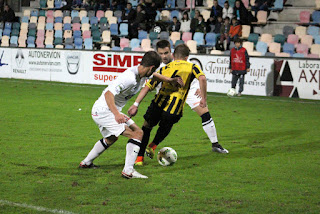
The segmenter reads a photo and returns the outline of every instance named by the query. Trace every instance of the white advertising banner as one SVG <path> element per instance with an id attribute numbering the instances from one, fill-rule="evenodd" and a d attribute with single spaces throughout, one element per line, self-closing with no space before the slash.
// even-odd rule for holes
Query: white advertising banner
<path id="1" fill-rule="evenodd" d="M 284 60 L 280 69 L 279 76 L 277 80 L 277 85 L 282 87 L 282 91 L 286 93 L 279 94 L 283 96 L 302 98 L 305 99 L 315 99 L 320 100 L 320 60 Z"/>
<path id="2" fill-rule="evenodd" d="M 11 68 L 12 70 L 11 55 L 11 49 L 4 48 L 0 48 L 0 78 L 11 78 L 11 73 L 12 75 Z"/>
<path id="3" fill-rule="evenodd" d="M 198 64 L 202 69 L 206 75 L 208 84 L 208 92 L 212 92 L 225 93 L 231 88 L 231 84 L 232 74 L 230 74 L 229 65 L 229 57 L 225 56 L 211 56 L 191 55 L 189 58 L 191 62 Z M 249 73 L 245 75 L 245 81 L 243 94 L 252 95 L 267 96 L 271 96 L 273 92 L 273 59 L 259 58 L 250 58 L 250 62 L 251 64 Z M 237 86 L 238 89 L 238 83 Z"/>

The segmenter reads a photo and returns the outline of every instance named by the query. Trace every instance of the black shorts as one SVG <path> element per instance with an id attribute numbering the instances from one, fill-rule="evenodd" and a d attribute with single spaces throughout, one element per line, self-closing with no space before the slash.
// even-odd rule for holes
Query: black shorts
<path id="1" fill-rule="evenodd" d="M 145 121 L 147 121 L 150 126 L 153 127 L 157 125 L 159 122 L 159 126 L 171 126 L 179 121 L 182 116 L 183 115 L 176 115 L 170 114 L 166 112 L 162 109 L 156 104 L 152 101 L 152 102 L 148 108 L 144 116 Z"/>

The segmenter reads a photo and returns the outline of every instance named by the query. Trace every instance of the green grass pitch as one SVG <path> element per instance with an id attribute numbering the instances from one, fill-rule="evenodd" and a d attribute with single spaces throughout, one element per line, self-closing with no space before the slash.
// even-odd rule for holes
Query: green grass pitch
<path id="1" fill-rule="evenodd" d="M 78 165 L 101 136 L 98 129 L 91 118 L 91 108 L 94 102 L 100 95 L 104 87 L 35 81 L 0 79 L 0 213 L 48 213 L 52 212 L 69 213 L 309 213 L 320 213 L 320 101 L 315 101 L 273 97 L 261 97 L 247 96 L 231 98 L 221 94 L 208 93 L 208 105 L 217 128 L 219 141 L 231 154 L 219 154 L 211 152 L 211 145 L 201 126 L 201 119 L 185 105 L 184 116 L 158 148 L 166 146 L 174 148 L 178 155 L 178 162 L 171 167 L 161 167 L 156 160 L 146 159 L 146 166 L 136 169 L 150 178 L 145 180 L 135 179 L 127 180 L 120 177 L 124 163 L 126 140 L 123 136 L 94 162 L 102 168 L 85 170 L 77 169 Z M 143 122 L 143 115 L 154 94 L 148 95 L 139 108 L 139 114 L 133 119 L 140 127 Z M 134 102 L 134 97 L 128 103 L 123 112 Z M 42 207 L 48 209 L 40 212 L 36 207 Z"/>

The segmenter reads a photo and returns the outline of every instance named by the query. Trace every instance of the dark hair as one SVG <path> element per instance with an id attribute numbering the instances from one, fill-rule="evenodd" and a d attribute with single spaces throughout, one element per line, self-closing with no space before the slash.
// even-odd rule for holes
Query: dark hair
<path id="1" fill-rule="evenodd" d="M 234 38 L 234 43 L 238 43 L 242 44 L 242 39 L 238 38 L 236 38 L 235 40 Z"/>
<path id="2" fill-rule="evenodd" d="M 189 17 L 188 12 L 184 12 L 183 15 L 184 16 L 186 13 L 187 17 L 185 20 L 184 17 L 182 17 L 182 21 L 186 21 L 184 20 L 189 21 Z"/>
<path id="3" fill-rule="evenodd" d="M 161 40 L 157 42 L 156 46 L 156 50 L 158 50 L 159 48 L 163 48 L 161 49 L 168 47 L 170 50 L 171 48 L 171 46 L 169 41 L 167 40 Z"/>
<path id="4" fill-rule="evenodd" d="M 188 57 L 190 53 L 190 51 L 189 47 L 185 44 L 181 44 L 177 46 L 176 46 L 173 54 L 175 58 L 181 58 L 179 59 L 183 58 Z"/>
<path id="5" fill-rule="evenodd" d="M 153 51 L 149 51 L 145 53 L 141 61 L 140 65 L 144 66 L 145 67 L 155 66 L 155 68 L 158 68 L 159 67 L 161 62 L 161 58 L 159 54 L 157 52 Z"/>

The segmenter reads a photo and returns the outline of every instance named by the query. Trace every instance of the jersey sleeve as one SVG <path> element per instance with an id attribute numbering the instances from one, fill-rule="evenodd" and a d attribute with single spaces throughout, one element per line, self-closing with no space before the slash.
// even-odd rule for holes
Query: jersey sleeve
<path id="1" fill-rule="evenodd" d="M 130 87 L 136 84 L 135 78 L 130 75 L 121 75 L 123 76 L 118 77 L 112 84 L 108 86 L 107 91 L 110 91 L 114 96 L 117 95 L 121 93 Z"/>
<path id="2" fill-rule="evenodd" d="M 152 79 L 148 80 L 146 84 L 144 84 L 148 87 L 149 87 L 150 90 L 152 90 L 157 87 L 157 86 L 160 82 L 155 80 L 153 77 Z M 158 73 L 162 75 L 164 67 L 160 68 L 160 69 L 155 72 Z"/>
<path id="3" fill-rule="evenodd" d="M 194 64 L 193 63 L 192 71 L 196 78 L 197 78 L 198 80 L 199 76 L 204 75 L 205 77 L 205 75 L 202 71 L 198 65 Z"/>

